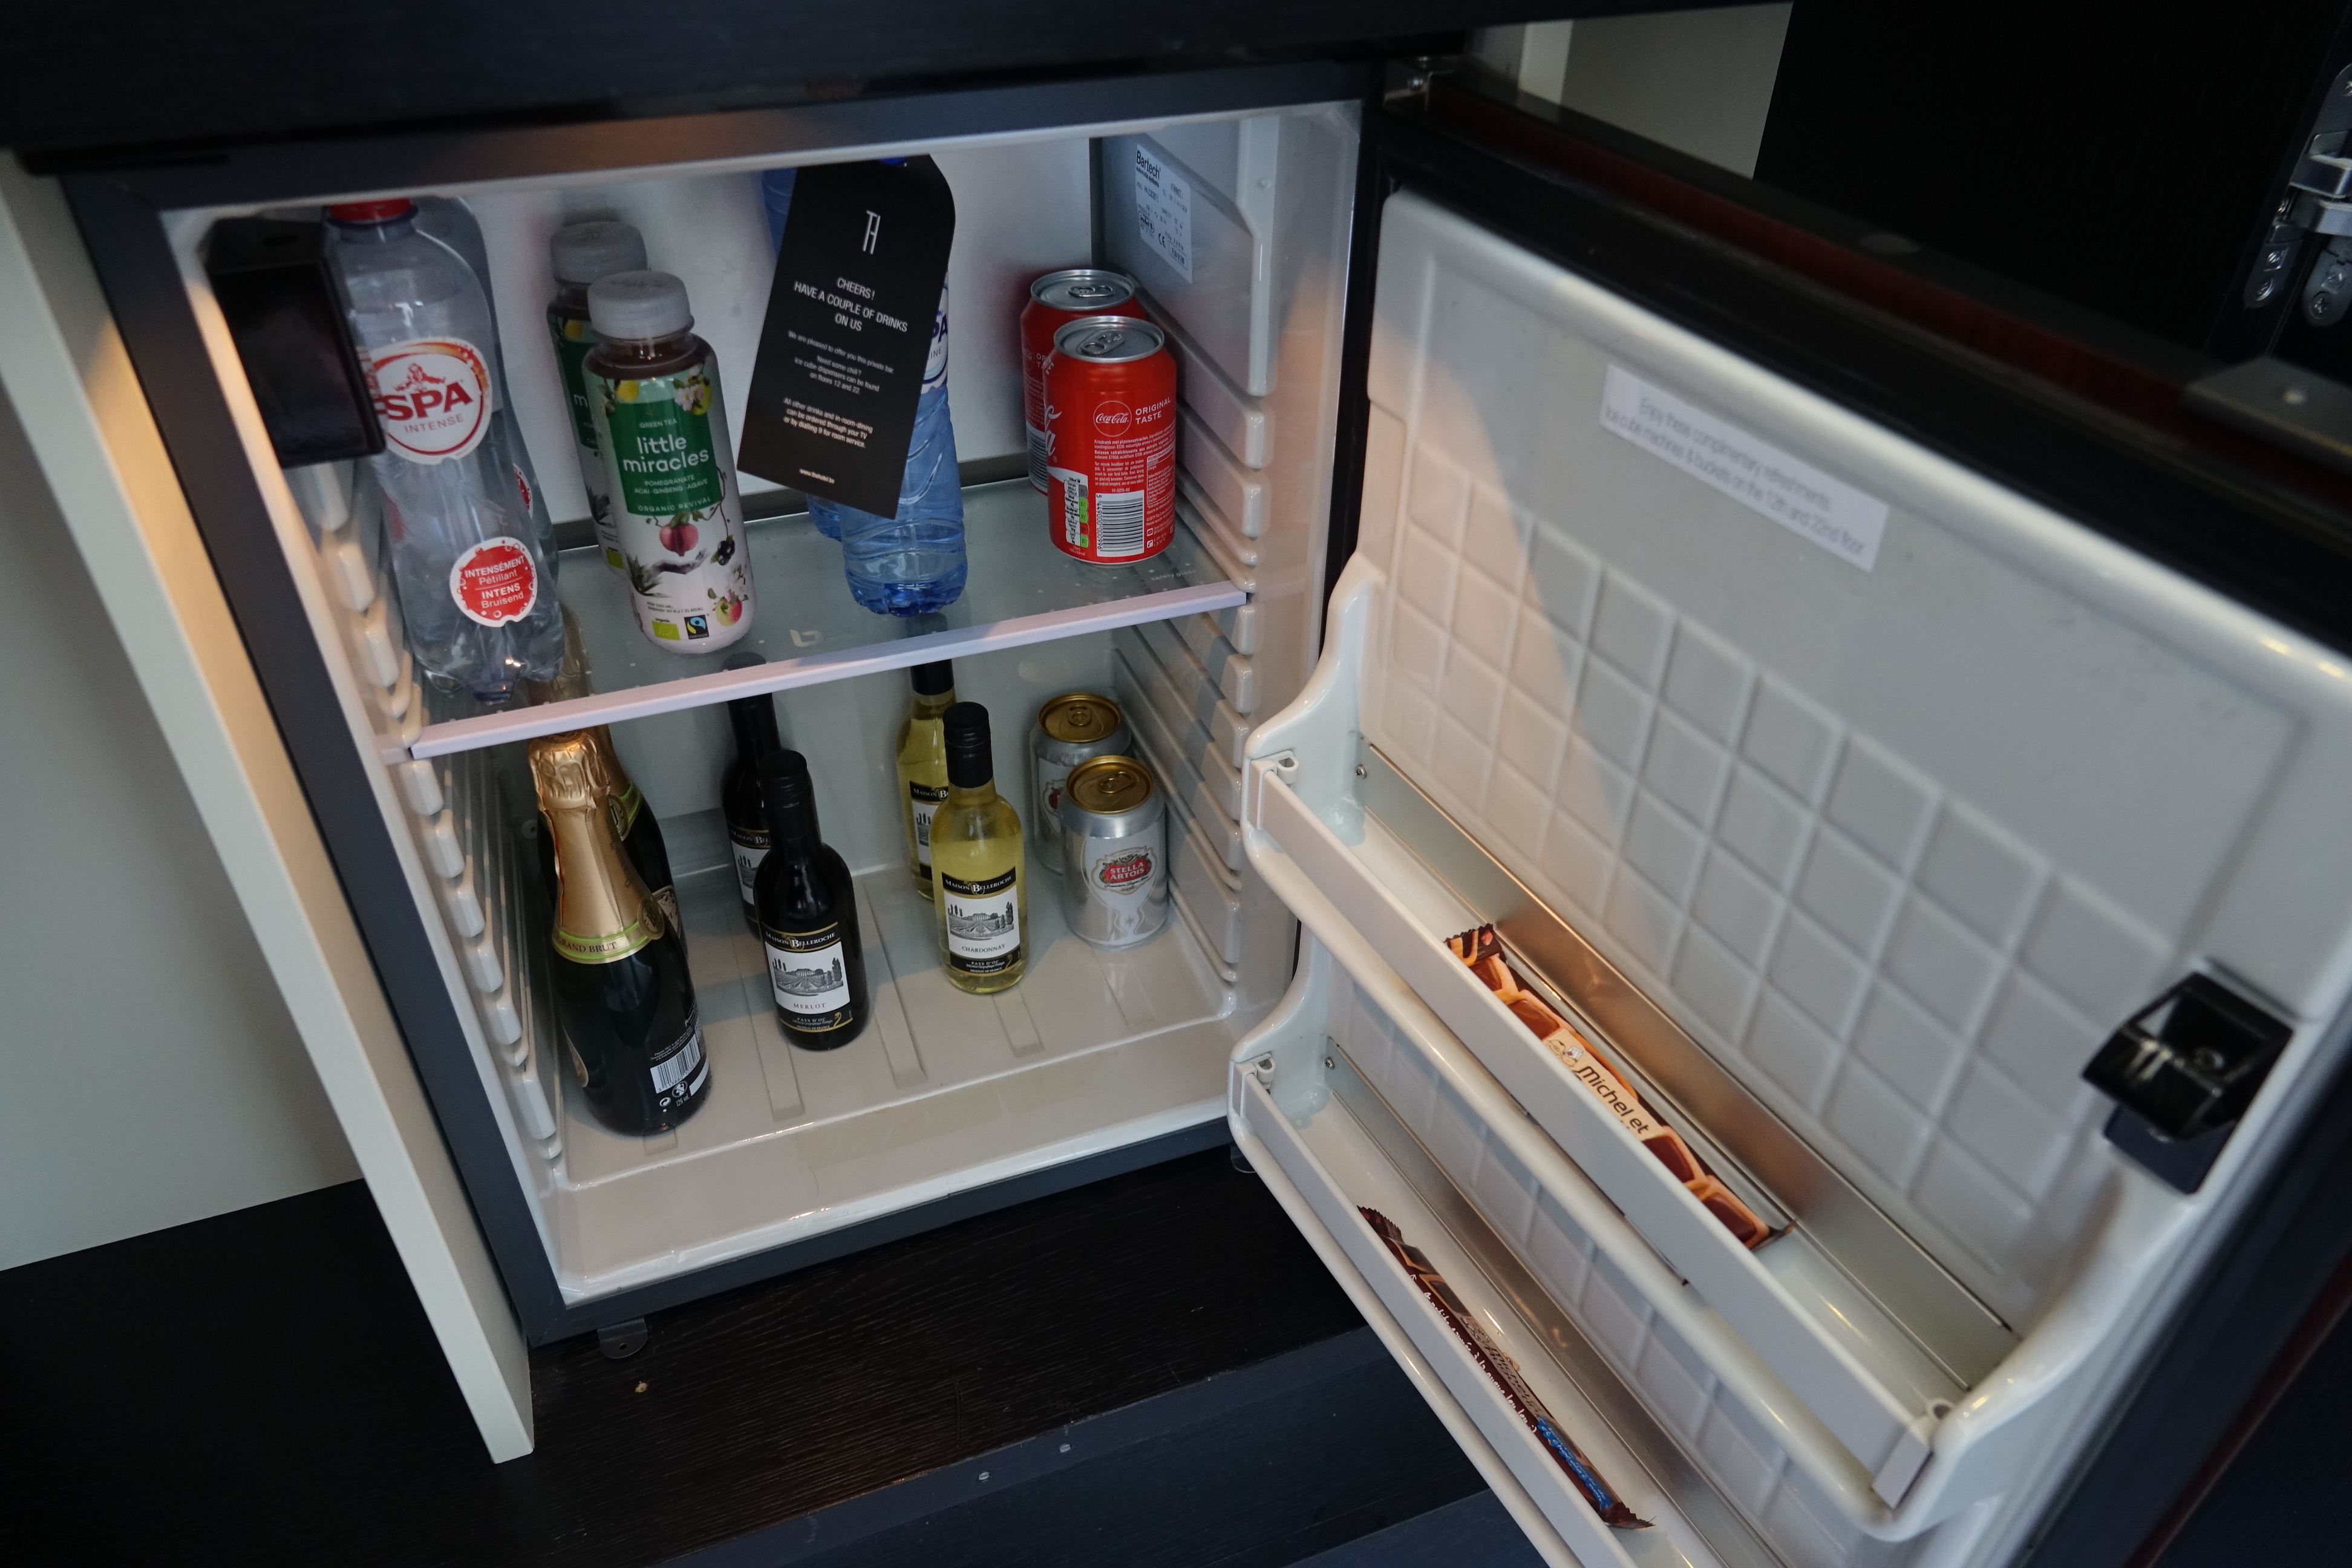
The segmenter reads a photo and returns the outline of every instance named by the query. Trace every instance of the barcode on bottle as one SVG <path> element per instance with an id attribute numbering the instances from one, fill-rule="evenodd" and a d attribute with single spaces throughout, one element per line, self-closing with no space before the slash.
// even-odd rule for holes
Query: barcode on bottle
<path id="1" fill-rule="evenodd" d="M 651 1068 L 652 1079 L 656 1094 L 667 1091 L 688 1077 L 702 1061 L 701 1043 L 698 1030 L 681 1049 Z"/>
<path id="2" fill-rule="evenodd" d="M 1097 499 L 1097 552 L 1100 557 L 1108 558 L 1139 555 L 1143 552 L 1145 539 L 1145 492 L 1138 491 L 1099 495 Z"/>

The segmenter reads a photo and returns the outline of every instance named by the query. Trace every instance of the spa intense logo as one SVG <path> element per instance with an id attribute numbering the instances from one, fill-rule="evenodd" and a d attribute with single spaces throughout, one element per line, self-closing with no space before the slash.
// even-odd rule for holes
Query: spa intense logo
<path id="1" fill-rule="evenodd" d="M 368 368 L 372 399 L 390 448 L 407 460 L 428 464 L 466 457 L 477 447 L 487 432 L 489 404 L 487 362 L 474 346 L 461 340 L 415 340 L 376 352 Z"/>

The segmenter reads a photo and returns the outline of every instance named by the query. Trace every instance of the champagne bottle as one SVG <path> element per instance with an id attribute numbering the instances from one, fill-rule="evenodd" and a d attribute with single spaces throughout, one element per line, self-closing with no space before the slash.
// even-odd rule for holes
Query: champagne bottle
<path id="1" fill-rule="evenodd" d="M 802 753 L 779 748 L 761 757 L 756 768 L 770 841 L 755 879 L 756 910 L 780 1023 L 790 1044 L 812 1050 L 830 1050 L 847 1045 L 862 1034 L 870 1016 L 871 1003 L 851 875 L 842 857 L 820 839 L 811 773 Z"/>
<path id="2" fill-rule="evenodd" d="M 667 921 L 683 935 L 670 862 L 657 820 L 618 758 L 607 726 L 598 725 L 580 732 L 597 754 L 601 774 L 609 782 L 611 809 L 627 857 L 663 909 Z M 530 682 L 529 692 L 533 703 L 568 700 L 593 695 L 584 647 L 577 624 L 567 605 L 562 612 L 565 650 L 557 676 L 548 682 Z M 542 879 L 550 874 L 542 863 Z"/>
<path id="3" fill-rule="evenodd" d="M 948 709 L 942 719 L 949 790 L 932 820 L 931 845 L 942 960 L 950 984 L 972 994 L 987 994 L 1009 989 L 1022 979 L 1027 961 L 1024 845 L 1016 810 L 999 795 L 992 781 L 992 750 L 987 710 L 978 703 L 960 702 Z"/>
<path id="4" fill-rule="evenodd" d="M 758 768 L 763 759 L 782 750 L 772 697 L 765 695 L 729 701 L 727 707 L 737 751 L 722 776 L 720 798 L 747 926 L 756 934 L 761 927 L 754 895 L 755 877 L 771 844 L 770 818 L 764 810 Z"/>
<path id="5" fill-rule="evenodd" d="M 557 1017 L 591 1110 L 604 1125 L 625 1135 L 646 1135 L 672 1129 L 694 1112 L 708 1096 L 710 1076 L 682 937 L 623 849 L 599 753 L 586 731 L 575 731 L 531 741 L 530 754 L 539 801 L 552 836 L 559 885 L 552 970 Z"/>
<path id="6" fill-rule="evenodd" d="M 948 784 L 941 717 L 956 701 L 950 660 L 916 666 L 910 672 L 913 700 L 898 740 L 897 767 L 903 826 L 908 846 L 909 873 L 921 895 L 929 900 L 934 893 L 929 851 L 933 816 L 947 795 Z"/>

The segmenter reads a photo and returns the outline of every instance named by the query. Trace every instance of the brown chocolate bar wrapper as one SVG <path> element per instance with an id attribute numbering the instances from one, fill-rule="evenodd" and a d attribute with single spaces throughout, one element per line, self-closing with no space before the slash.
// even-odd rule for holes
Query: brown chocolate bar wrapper
<path id="1" fill-rule="evenodd" d="M 1445 946 L 1480 978 L 1528 1028 L 1553 1050 L 1588 1089 L 1618 1109 L 1622 1117 L 1634 1120 L 1633 1106 L 1654 1125 L 1654 1131 L 1638 1133 L 1643 1144 L 1722 1225 L 1751 1250 L 1774 1235 L 1770 1228 L 1713 1173 L 1681 1138 L 1625 1082 L 1608 1059 L 1517 980 L 1491 924 L 1448 938 Z M 1572 1063 L 1579 1055 L 1597 1068 L 1597 1076 Z"/>
<path id="2" fill-rule="evenodd" d="M 1652 1527 L 1619 1498 L 1528 1386 L 1516 1362 L 1479 1327 L 1472 1311 L 1419 1249 L 1406 1243 L 1395 1224 L 1376 1209 L 1362 1206 L 1358 1210 L 1469 1351 L 1491 1382 L 1504 1393 L 1517 1413 L 1603 1521 L 1619 1529 L 1644 1529 Z"/>

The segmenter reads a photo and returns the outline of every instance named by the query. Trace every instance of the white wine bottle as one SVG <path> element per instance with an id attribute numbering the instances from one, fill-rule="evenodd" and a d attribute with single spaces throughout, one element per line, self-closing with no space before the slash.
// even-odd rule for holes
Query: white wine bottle
<path id="1" fill-rule="evenodd" d="M 949 793 L 942 716 L 956 702 L 951 662 L 940 661 L 914 667 L 910 672 L 913 700 L 898 744 L 897 767 L 903 826 L 908 846 L 909 873 L 919 891 L 928 900 L 935 896 L 929 847 L 933 816 Z"/>
<path id="2" fill-rule="evenodd" d="M 943 965 L 950 984 L 969 993 L 988 994 L 1009 989 L 1023 978 L 1028 956 L 1024 843 L 1018 815 L 993 786 L 992 742 L 987 710 L 977 703 L 959 702 L 947 709 L 942 722 L 949 795 L 932 817 L 930 847 Z"/>

